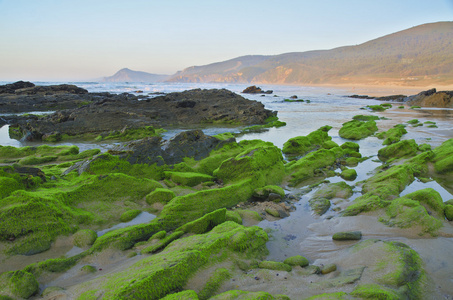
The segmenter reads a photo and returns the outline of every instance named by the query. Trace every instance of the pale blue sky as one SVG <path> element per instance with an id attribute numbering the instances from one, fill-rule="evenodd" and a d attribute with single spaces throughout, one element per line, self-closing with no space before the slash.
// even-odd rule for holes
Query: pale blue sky
<path id="1" fill-rule="evenodd" d="M 312 50 L 329 49 L 342 46 L 359 44 L 372 39 L 421 24 L 442 21 L 453 21 L 453 0 L 385 0 L 375 1 L 353 0 L 298 0 L 240 0 L 219 1 L 215 0 L 132 0 L 128 1 L 108 0 L 0 0 L 0 80 L 85 80 L 111 75 L 123 67 L 153 73 L 170 74 L 193 65 L 202 65 L 251 54 L 268 55 Z"/>

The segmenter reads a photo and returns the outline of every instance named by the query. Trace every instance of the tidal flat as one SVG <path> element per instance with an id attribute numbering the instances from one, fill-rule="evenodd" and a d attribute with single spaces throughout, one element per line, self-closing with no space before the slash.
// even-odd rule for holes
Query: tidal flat
<path id="1" fill-rule="evenodd" d="M 436 108 L 413 109 L 401 103 L 387 103 L 380 112 L 366 106 L 385 104 L 381 101 L 346 98 L 337 91 L 311 88 L 307 90 L 290 87 L 265 87 L 274 90 L 274 95 L 243 95 L 247 98 L 262 102 L 267 109 L 277 112 L 279 123 L 274 119 L 267 120 L 267 126 L 255 127 L 227 124 L 203 125 L 202 131 L 189 126 L 170 127 L 159 134 L 163 164 L 150 158 L 156 151 L 155 137 L 147 137 L 141 142 L 125 141 L 63 141 L 50 143 L 19 141 L 3 137 L 0 153 L 1 168 L 0 217 L 0 294 L 3 299 L 415 299 L 452 299 L 452 264 L 448 250 L 453 246 L 453 169 L 452 110 Z M 177 163 L 164 163 L 175 144 L 181 149 L 206 149 L 204 157 L 185 156 Z M 301 102 L 283 101 L 296 93 Z M 229 87 L 239 94 L 242 86 Z M 145 145 L 152 150 L 144 155 Z"/>

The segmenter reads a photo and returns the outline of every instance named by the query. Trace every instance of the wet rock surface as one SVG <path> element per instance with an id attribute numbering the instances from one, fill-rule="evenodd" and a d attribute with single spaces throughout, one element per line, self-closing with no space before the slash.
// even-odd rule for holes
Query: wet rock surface
<path id="1" fill-rule="evenodd" d="M 141 100 L 136 96 L 129 94 L 114 95 L 107 93 L 85 93 L 76 87 L 55 87 L 34 87 L 29 89 L 51 89 L 51 95 L 32 94 L 28 95 L 18 95 L 17 93 L 23 89 L 16 90 L 15 94 L 0 97 L 0 112 L 12 112 L 46 110 L 60 110 L 52 114 L 39 118 L 35 116 L 15 117 L 4 117 L 3 119 L 14 126 L 19 128 L 18 132 L 32 140 L 40 140 L 43 136 L 57 134 L 65 134 L 71 136 L 86 134 L 98 134 L 148 126 L 153 126 L 158 128 L 172 126 L 185 126 L 199 124 L 224 124 L 241 125 L 264 124 L 269 117 L 275 116 L 276 112 L 265 109 L 263 103 L 252 101 L 225 89 L 218 89 L 204 90 L 198 89 L 181 92 L 177 92 L 151 98 L 145 98 Z M 59 94 L 58 88 L 62 88 L 65 93 Z"/>

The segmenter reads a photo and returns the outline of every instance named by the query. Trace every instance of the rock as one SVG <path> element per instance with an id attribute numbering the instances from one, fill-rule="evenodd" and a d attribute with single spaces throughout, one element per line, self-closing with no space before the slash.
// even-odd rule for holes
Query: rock
<path id="1" fill-rule="evenodd" d="M 351 181 L 355 180 L 357 177 L 357 173 L 355 169 L 345 169 L 340 175 L 343 179 Z"/>
<path id="2" fill-rule="evenodd" d="M 172 191 L 168 189 L 160 188 L 158 188 L 146 196 L 146 202 L 151 205 L 152 204 L 157 202 L 160 203 L 165 204 L 167 203 L 177 195 Z"/>
<path id="3" fill-rule="evenodd" d="M 272 261 L 263 261 L 258 264 L 259 268 L 266 269 L 283 271 L 290 272 L 292 271 L 292 267 L 289 265 L 285 263 L 278 262 Z"/>
<path id="4" fill-rule="evenodd" d="M 332 237 L 333 240 L 338 240 L 342 241 L 347 240 L 359 240 L 362 238 L 362 234 L 361 231 L 352 231 L 348 232 L 339 232 L 335 233 Z"/>
<path id="5" fill-rule="evenodd" d="M 399 158 L 408 156 L 412 156 L 416 154 L 418 150 L 418 146 L 413 138 L 409 140 L 402 140 L 396 143 L 390 145 L 383 148 L 379 149 L 378 154 L 378 158 L 383 161 L 386 161 L 392 158 Z"/>
<path id="6" fill-rule="evenodd" d="M 93 245 L 97 238 L 97 236 L 96 232 L 90 229 L 84 229 L 76 232 L 73 237 L 75 247 L 76 246 L 82 248 L 92 245 Z"/>
<path id="7" fill-rule="evenodd" d="M 260 88 L 255 86 L 250 86 L 248 87 L 242 91 L 242 93 L 257 94 L 272 94 L 273 92 L 272 90 L 264 91 Z"/>
<path id="8" fill-rule="evenodd" d="M 266 213 L 275 217 L 280 217 L 280 215 L 277 209 L 270 207 L 266 207 L 268 208 L 265 208 Z"/>
<path id="9" fill-rule="evenodd" d="M 19 119 L 14 127 L 19 128 L 18 132 L 25 134 L 29 132 L 33 134 L 34 139 L 39 140 L 43 136 L 58 132 L 63 135 L 75 136 L 84 134 L 99 135 L 108 135 L 112 132 L 118 131 L 148 127 L 160 128 L 168 126 L 174 126 L 202 124 L 231 124 L 244 125 L 265 124 L 269 117 L 275 116 L 276 112 L 265 109 L 262 103 L 250 100 L 224 89 L 216 89 L 206 90 L 197 89 L 178 93 L 173 93 L 148 99 L 140 100 L 134 95 L 124 94 L 112 96 L 99 96 L 88 94 L 86 97 L 89 103 L 80 107 L 80 103 L 74 108 L 59 111 L 47 116 L 30 120 Z M 58 107 L 65 106 L 59 103 L 62 97 L 58 96 Z M 11 107 L 11 112 L 20 108 Z M 5 107 L 0 106 L 6 111 Z"/>
<path id="10" fill-rule="evenodd" d="M 326 274 L 333 272 L 337 270 L 337 268 L 336 264 L 328 264 L 324 266 L 322 266 L 321 270 L 321 274 L 325 275 Z"/>
<path id="11" fill-rule="evenodd" d="M 367 137 L 374 134 L 378 129 L 375 121 L 371 120 L 366 122 L 358 120 L 353 120 L 343 124 L 342 128 L 340 128 L 339 133 L 340 137 L 348 139 L 359 140 Z"/>
<path id="12" fill-rule="evenodd" d="M 122 153 L 131 164 L 151 164 L 156 163 L 160 165 L 166 164 L 171 165 L 182 162 L 187 157 L 191 157 L 197 160 L 207 157 L 212 150 L 220 148 L 224 145 L 234 141 L 235 139 L 221 140 L 214 137 L 205 135 L 201 130 L 190 130 L 178 134 L 173 138 L 163 144 L 160 137 L 153 137 L 131 142 L 118 148 L 114 149 L 115 152 Z"/>
<path id="13" fill-rule="evenodd" d="M 86 265 L 82 267 L 81 270 L 82 272 L 87 273 L 95 273 L 97 271 L 96 267 L 90 265 Z"/>
<path id="14" fill-rule="evenodd" d="M 288 258 L 284 260 L 284 263 L 289 265 L 292 266 L 298 266 L 305 267 L 309 265 L 309 260 L 304 257 L 300 255 L 296 255 Z"/>
<path id="15" fill-rule="evenodd" d="M 453 221 L 453 205 L 445 205 L 444 213 L 447 220 L 449 221 Z"/>
<path id="16" fill-rule="evenodd" d="M 11 84 L 1 85 L 0 86 L 0 94 L 12 94 L 16 92 L 14 91 L 21 89 L 34 87 L 35 86 L 34 84 L 30 82 L 19 81 Z"/>
<path id="17" fill-rule="evenodd" d="M 34 275 L 30 273 L 20 270 L 14 271 L 6 272 L 0 274 L 0 290 L 2 293 L 14 295 L 16 300 L 17 299 L 29 298 L 39 292 L 39 285 Z"/>
<path id="18" fill-rule="evenodd" d="M 453 91 L 441 91 L 437 92 L 435 88 L 429 90 L 421 92 L 419 94 L 407 97 L 403 101 L 407 103 L 412 106 L 432 107 L 449 108 L 453 108 Z"/>

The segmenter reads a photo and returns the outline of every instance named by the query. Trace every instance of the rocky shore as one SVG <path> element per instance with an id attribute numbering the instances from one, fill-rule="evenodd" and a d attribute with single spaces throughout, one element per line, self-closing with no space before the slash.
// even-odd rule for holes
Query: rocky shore
<path id="1" fill-rule="evenodd" d="M 453 91 L 438 91 L 434 88 L 426 91 L 423 91 L 418 94 L 410 96 L 402 95 L 392 95 L 388 96 L 376 97 L 365 95 L 352 95 L 348 97 L 354 98 L 367 99 L 374 99 L 384 101 L 390 101 L 401 102 L 407 104 L 411 106 L 430 107 L 447 108 L 453 108 Z"/>
<path id="2" fill-rule="evenodd" d="M 52 114 L 44 116 L 28 115 L 24 117 L 6 116 L 2 118 L 4 123 L 9 123 L 12 136 L 19 139 L 24 137 L 28 140 L 39 140 L 58 141 L 65 137 L 74 137 L 88 135 L 104 137 L 116 132 L 124 133 L 131 130 L 150 127 L 157 128 L 176 126 L 205 125 L 212 124 L 246 125 L 265 124 L 276 117 L 276 113 L 266 109 L 262 103 L 250 100 L 224 89 L 203 90 L 199 89 L 153 97 L 139 97 L 129 94 L 89 93 L 85 90 L 72 86 L 65 85 L 40 87 L 23 87 L 31 85 L 19 82 L 0 89 L 0 111 L 7 112 L 58 110 Z"/>
<path id="3" fill-rule="evenodd" d="M 304 136 L 296 136 L 287 140 L 281 149 L 272 143 L 259 140 L 236 140 L 231 132 L 208 137 L 200 130 L 183 131 L 168 141 L 152 134 L 153 130 L 145 126 L 147 137 L 125 143 L 104 153 L 97 149 L 81 151 L 75 146 L 0 147 L 0 299 L 342 299 L 444 299 L 451 290 L 447 280 L 433 283 L 428 270 L 434 261 L 422 259 L 421 250 L 408 245 L 417 241 L 430 245 L 453 238 L 453 200 L 445 201 L 435 189 L 425 187 L 403 194 L 406 188 L 416 182 L 451 181 L 453 173 L 453 138 L 435 148 L 406 138 L 408 122 L 382 131 L 379 113 L 390 107 L 383 104 L 367 108 L 377 113 L 355 116 L 340 128 L 341 144 L 333 141 L 329 123 Z M 226 116 L 220 119 L 257 123 L 275 115 L 267 110 L 249 109 L 250 115 L 242 108 L 235 108 L 231 114 L 220 103 L 229 97 L 240 102 L 233 93 L 223 90 L 194 90 L 162 96 L 156 103 L 165 102 L 173 113 L 183 108 L 189 111 L 220 94 L 217 104 Z M 307 239 L 283 259 L 268 258 L 270 245 L 278 243 L 275 230 L 256 226 L 263 219 L 273 223 L 291 218 L 296 206 L 304 218 L 318 220 L 296 231 L 313 230 L 315 240 Z M 123 100 L 118 100 L 65 111 L 42 118 L 48 124 L 71 122 L 92 110 L 109 112 Z M 366 179 L 356 182 L 356 168 L 372 160 L 379 166 L 366 174 Z M 451 268 L 447 248 L 437 247 L 432 253 L 444 252 L 431 259 L 440 259 L 441 268 Z M 377 146 L 372 156 L 364 156 L 361 145 L 369 136 Z M 137 111 L 129 119 L 142 121 L 137 107 L 146 108 L 146 100 L 126 100 Z M 57 117 L 73 115 L 75 119 L 52 123 Z M 134 223 L 140 216 L 154 214 L 152 219 Z M 163 120 L 185 120 L 186 116 L 176 115 Z M 287 234 L 282 241 L 288 242 L 296 237 Z M 32 123 L 37 128 L 41 121 L 37 117 Z M 116 228 L 111 226 L 125 223 L 130 226 Z M 397 231 L 397 236 L 386 235 Z"/>

